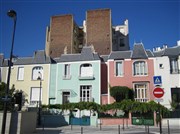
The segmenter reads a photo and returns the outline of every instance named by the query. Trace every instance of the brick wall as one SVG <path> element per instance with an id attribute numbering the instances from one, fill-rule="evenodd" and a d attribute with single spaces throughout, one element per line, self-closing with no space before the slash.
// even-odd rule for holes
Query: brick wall
<path id="1" fill-rule="evenodd" d="M 87 11 L 86 16 L 87 28 L 87 32 L 86 39 L 87 39 L 86 43 L 89 45 L 94 45 L 95 51 L 99 53 L 101 55 L 105 55 L 110 53 L 111 51 L 112 34 L 111 23 L 111 10 L 109 9 L 101 9 L 99 10 L 93 10 Z"/>
<path id="2" fill-rule="evenodd" d="M 71 15 L 63 15 L 61 16 L 55 16 L 51 17 L 50 34 L 50 39 L 49 50 L 49 54 L 52 58 L 57 57 L 64 53 L 64 49 L 67 45 L 67 53 L 71 53 L 72 46 L 71 48 L 72 42 L 73 26 L 73 16 Z"/>

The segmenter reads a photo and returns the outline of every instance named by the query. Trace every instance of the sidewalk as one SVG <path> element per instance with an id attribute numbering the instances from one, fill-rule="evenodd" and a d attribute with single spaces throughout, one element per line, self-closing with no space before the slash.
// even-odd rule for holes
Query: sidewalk
<path id="1" fill-rule="evenodd" d="M 146 129 L 145 130 L 145 126 L 128 126 L 128 129 L 125 125 L 125 129 L 123 131 L 122 126 L 120 126 L 120 130 L 118 126 L 101 126 L 101 129 L 98 125 L 98 127 L 88 126 L 63 126 L 65 127 L 51 128 L 37 128 L 36 132 L 33 134 L 148 134 L 149 131 L 149 134 L 159 134 L 159 129 L 158 127 L 150 126 L 148 132 L 148 128 Z M 170 128 L 170 134 L 178 134 L 180 133 L 180 129 L 177 125 L 177 127 Z M 168 128 L 164 127 L 162 129 L 163 134 L 168 134 Z"/>

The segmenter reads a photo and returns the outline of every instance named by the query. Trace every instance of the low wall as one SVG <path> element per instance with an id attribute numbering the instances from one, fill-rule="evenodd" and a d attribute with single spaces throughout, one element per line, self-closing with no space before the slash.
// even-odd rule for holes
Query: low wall
<path id="1" fill-rule="evenodd" d="M 180 118 L 168 118 L 166 119 L 162 119 L 162 126 L 168 126 L 168 122 L 169 122 L 169 126 L 178 126 L 179 128 L 180 124 Z"/>
<path id="2" fill-rule="evenodd" d="M 98 124 L 101 123 L 101 125 L 124 125 L 122 124 L 127 125 L 131 125 L 132 123 L 132 119 L 131 118 L 132 116 L 130 112 L 129 114 L 129 118 L 99 118 L 98 120 Z"/>
<path id="3" fill-rule="evenodd" d="M 11 117 L 11 113 L 8 112 L 7 114 L 6 121 L 6 128 L 5 129 L 7 130 L 4 132 L 8 134 L 10 131 L 9 132 L 10 128 L 10 123 Z M 3 115 L 3 111 L 0 111 L 0 134 L 2 130 L 2 125 Z"/>
<path id="4" fill-rule="evenodd" d="M 27 134 L 25 133 L 31 133 L 35 131 L 36 130 L 37 118 L 37 112 L 21 112 L 21 133 Z"/>
<path id="5" fill-rule="evenodd" d="M 10 133 L 14 133 L 18 134 L 23 133 L 33 133 L 36 129 L 37 113 L 38 112 L 15 112 L 11 113 L 9 112 L 7 113 L 6 128 L 5 132 L 6 134 Z M 0 114 L 0 132 L 1 130 L 3 113 L 1 111 Z"/>
<path id="6" fill-rule="evenodd" d="M 131 125 L 132 124 L 131 119 L 127 118 L 101 118 L 99 119 L 102 126 L 103 125 L 124 125 L 122 124 L 127 125 Z"/>
<path id="7" fill-rule="evenodd" d="M 55 115 L 42 115 L 41 121 L 43 126 L 46 127 L 57 127 L 64 126 L 69 124 L 69 116 Z"/>

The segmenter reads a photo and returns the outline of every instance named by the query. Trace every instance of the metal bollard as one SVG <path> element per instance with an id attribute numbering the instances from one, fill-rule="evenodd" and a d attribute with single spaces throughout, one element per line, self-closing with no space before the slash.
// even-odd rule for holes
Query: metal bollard
<path id="1" fill-rule="evenodd" d="M 170 129 L 169 124 L 169 120 L 167 120 L 168 130 L 168 134 L 170 134 Z"/>
<path id="2" fill-rule="evenodd" d="M 145 124 L 145 132 L 147 132 L 147 126 Z"/>
<path id="3" fill-rule="evenodd" d="M 83 127 L 81 127 L 81 134 L 83 134 Z"/>
<path id="4" fill-rule="evenodd" d="M 124 117 L 123 119 L 123 127 L 122 128 L 124 132 Z"/>
<path id="5" fill-rule="evenodd" d="M 71 123 L 71 131 L 73 129 L 73 125 Z"/>
<path id="6" fill-rule="evenodd" d="M 120 134 L 120 125 L 118 125 L 118 134 Z"/>
<path id="7" fill-rule="evenodd" d="M 126 119 L 126 126 L 128 129 L 128 119 Z"/>

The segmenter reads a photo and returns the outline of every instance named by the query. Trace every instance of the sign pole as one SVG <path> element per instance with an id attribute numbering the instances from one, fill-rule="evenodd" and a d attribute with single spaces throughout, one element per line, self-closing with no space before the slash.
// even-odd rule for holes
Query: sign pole
<path id="1" fill-rule="evenodd" d="M 164 90 L 161 88 L 159 87 L 162 85 L 162 81 L 161 76 L 154 76 L 153 79 L 155 87 L 156 87 L 153 91 L 154 98 L 155 97 L 159 99 L 162 97 L 163 97 L 164 93 Z M 159 116 L 158 114 L 159 118 L 159 124 L 160 134 L 162 134 L 162 130 L 161 117 L 160 102 L 159 101 L 161 100 L 158 100 L 158 112 Z"/>
<path id="2" fill-rule="evenodd" d="M 160 134 L 162 134 L 162 129 L 161 118 L 160 107 L 160 103 L 158 101 L 158 106 L 159 118 L 159 122 Z"/>

